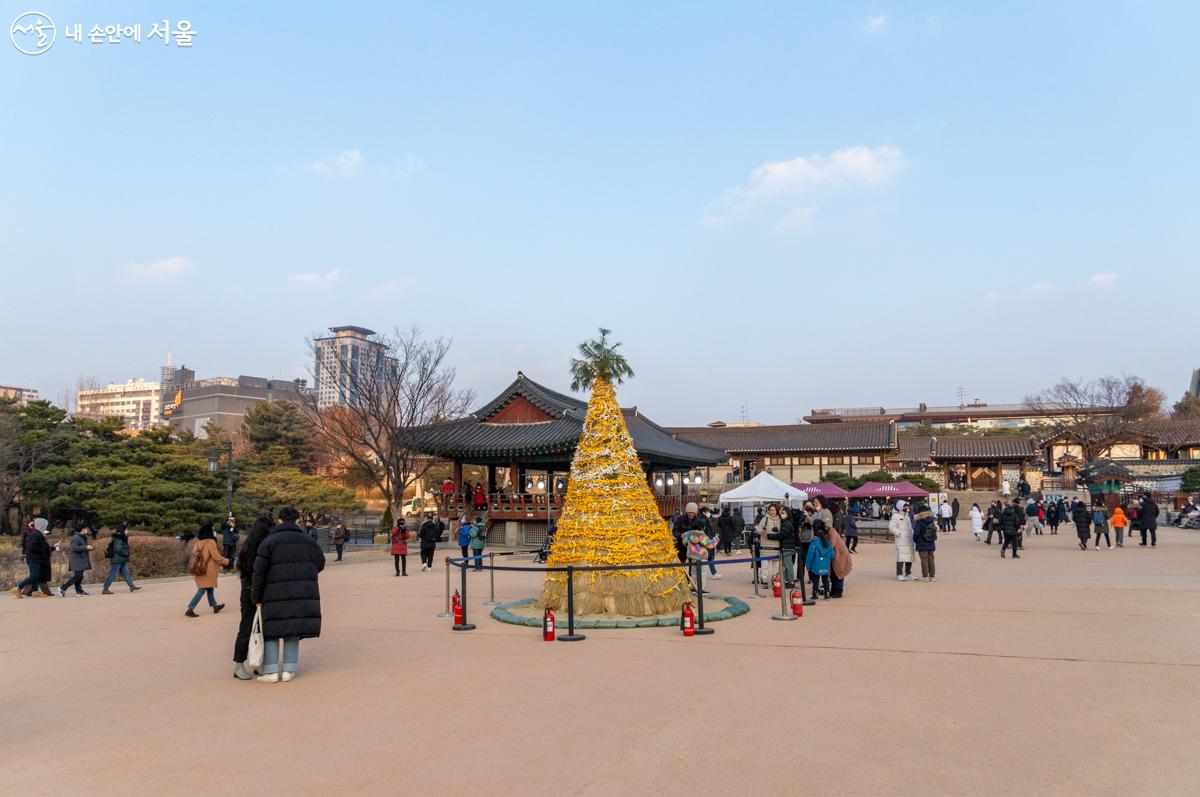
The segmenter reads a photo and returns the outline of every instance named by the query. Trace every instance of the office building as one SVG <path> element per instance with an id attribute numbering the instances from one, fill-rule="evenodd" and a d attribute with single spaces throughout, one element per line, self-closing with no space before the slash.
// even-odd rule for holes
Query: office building
<path id="1" fill-rule="evenodd" d="M 75 416 L 97 420 L 109 417 L 119 417 L 124 420 L 125 428 L 138 431 L 148 429 L 161 423 L 161 386 L 159 382 L 152 382 L 139 379 L 131 379 L 124 383 L 117 383 L 98 388 L 80 389 L 76 394 Z"/>
<path id="2" fill-rule="evenodd" d="M 169 422 L 177 430 L 190 432 L 200 438 L 208 437 L 206 428 L 210 422 L 215 422 L 219 427 L 232 436 L 240 433 L 246 413 L 255 405 L 264 401 L 299 401 L 306 391 L 305 380 L 276 380 L 242 375 L 236 378 L 219 377 L 190 382 L 181 386 L 177 393 L 180 399 L 170 414 Z"/>
<path id="3" fill-rule="evenodd" d="M 339 326 L 329 328 L 332 335 L 314 340 L 313 388 L 319 408 L 323 408 L 338 404 L 353 404 L 357 399 L 357 387 L 365 374 L 382 373 L 387 360 L 386 347 L 373 338 L 375 331 L 357 326 Z"/>
<path id="4" fill-rule="evenodd" d="M 39 400 L 39 394 L 37 389 L 12 386 L 0 385 L 0 399 L 6 399 L 11 400 L 21 406 L 23 406 L 30 402 Z"/>

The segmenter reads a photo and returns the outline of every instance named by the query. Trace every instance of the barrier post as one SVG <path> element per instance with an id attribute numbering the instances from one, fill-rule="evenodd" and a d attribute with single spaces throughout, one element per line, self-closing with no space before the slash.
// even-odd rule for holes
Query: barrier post
<path id="1" fill-rule="evenodd" d="M 815 605 L 815 600 L 809 598 L 806 592 L 806 580 L 805 575 L 806 567 L 805 563 L 800 563 L 798 557 L 797 564 L 797 579 L 800 585 L 802 601 L 802 605 L 807 606 Z"/>
<path id="2" fill-rule="evenodd" d="M 452 613 L 450 603 L 450 565 L 449 563 L 450 557 L 444 557 L 445 573 L 445 610 L 437 615 L 438 618 L 448 618 L 452 617 Z"/>
<path id="3" fill-rule="evenodd" d="M 566 569 L 567 583 L 568 634 L 559 636 L 558 641 L 580 641 L 586 639 L 585 635 L 575 633 L 574 624 L 574 590 L 573 586 L 574 576 L 574 566 L 568 565 Z"/>
<path id="4" fill-rule="evenodd" d="M 704 622 L 704 604 L 703 571 L 705 563 L 697 559 L 695 563 L 696 569 L 695 573 L 697 592 L 697 621 L 694 631 L 696 635 L 705 635 L 714 633 L 714 629 L 705 627 Z"/>
<path id="5" fill-rule="evenodd" d="M 788 603 L 790 596 L 791 590 L 784 586 L 780 591 L 780 613 L 772 616 L 772 620 L 784 621 L 799 619 L 789 611 Z M 779 575 L 782 585 L 784 573 L 784 551 L 780 547 L 779 566 Z"/>
<path id="6" fill-rule="evenodd" d="M 475 629 L 475 625 L 468 622 L 467 609 L 467 561 L 465 558 L 461 565 L 461 599 L 462 623 L 453 625 L 452 629 L 456 631 L 467 631 Z"/>
<path id="7" fill-rule="evenodd" d="M 495 552 L 489 552 L 489 554 L 490 596 L 489 600 L 483 602 L 483 605 L 495 605 L 498 603 L 495 598 L 495 590 L 494 575 L 495 571 L 494 566 L 494 562 Z"/>
<path id="8" fill-rule="evenodd" d="M 746 597 L 749 599 L 760 599 L 764 597 L 759 592 L 761 545 L 757 542 L 753 542 L 750 547 L 751 555 L 753 558 L 752 567 L 753 589 L 753 595 Z"/>

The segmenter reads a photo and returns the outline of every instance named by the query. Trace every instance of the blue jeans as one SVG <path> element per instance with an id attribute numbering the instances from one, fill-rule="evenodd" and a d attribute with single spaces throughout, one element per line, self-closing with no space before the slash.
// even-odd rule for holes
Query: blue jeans
<path id="1" fill-rule="evenodd" d="M 474 569 L 477 571 L 483 571 L 483 553 L 482 548 L 478 550 L 473 550 L 472 557 L 474 561 Z"/>
<path id="2" fill-rule="evenodd" d="M 41 583 L 40 578 L 41 568 L 39 564 L 34 562 L 27 562 L 27 567 L 29 572 L 28 576 L 16 585 L 19 591 L 23 591 L 27 585 L 32 588 L 36 588 Z"/>
<path id="3" fill-rule="evenodd" d="M 202 596 L 207 596 L 207 600 L 210 607 L 215 606 L 216 602 L 215 599 L 214 588 L 198 588 L 194 596 L 188 604 L 188 609 L 191 610 L 197 606 Z"/>
<path id="4" fill-rule="evenodd" d="M 282 672 L 296 673 L 298 669 L 300 637 L 289 637 L 287 638 L 265 638 L 263 665 L 259 669 L 260 674 L 274 674 L 280 671 L 280 645 L 282 641 Z"/>
<path id="5" fill-rule="evenodd" d="M 104 589 L 107 591 L 117 576 L 122 576 L 126 582 L 128 586 L 132 587 L 133 583 L 130 571 L 127 563 L 112 563 L 104 583 Z"/>

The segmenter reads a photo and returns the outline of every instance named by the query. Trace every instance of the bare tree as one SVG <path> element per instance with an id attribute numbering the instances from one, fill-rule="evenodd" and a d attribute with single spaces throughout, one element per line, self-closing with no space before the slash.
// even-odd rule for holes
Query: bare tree
<path id="1" fill-rule="evenodd" d="M 1051 427 L 1069 442 L 1079 445 L 1086 461 L 1094 461 L 1114 444 L 1141 441 L 1145 436 L 1141 428 L 1144 423 L 1161 417 L 1164 397 L 1159 389 L 1146 386 L 1142 380 L 1133 376 L 1105 376 L 1091 381 L 1073 380 L 1065 377 L 1052 387 L 1024 400 L 1032 409 L 1052 415 L 1048 420 Z"/>
<path id="2" fill-rule="evenodd" d="M 421 427 L 460 417 L 475 399 L 472 391 L 454 389 L 455 371 L 445 363 L 452 342 L 443 338 L 425 339 L 417 326 L 408 330 L 371 336 L 367 353 L 356 362 L 338 361 L 338 402 L 323 406 L 317 390 L 305 395 L 301 403 L 302 410 L 335 461 L 379 490 L 395 517 L 401 517 L 404 492 L 437 463 L 417 449 L 415 431 Z M 317 354 L 315 341 L 309 343 L 314 358 Z M 328 378 L 324 373 L 313 377 Z"/>

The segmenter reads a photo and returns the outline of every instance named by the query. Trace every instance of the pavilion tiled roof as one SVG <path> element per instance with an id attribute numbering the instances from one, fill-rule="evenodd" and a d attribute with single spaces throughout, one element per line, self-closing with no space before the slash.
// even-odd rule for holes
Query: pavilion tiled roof
<path id="1" fill-rule="evenodd" d="M 896 448 L 896 425 L 888 423 L 876 424 L 857 424 L 752 426 L 716 427 L 671 427 L 666 430 L 679 438 L 701 446 L 723 450 L 731 454 L 786 453 L 805 453 L 872 451 L 886 452 Z"/>
<path id="2" fill-rule="evenodd" d="M 932 456 L 934 460 L 973 460 L 1000 461 L 1018 459 L 1032 459 L 1037 457 L 1038 453 L 1032 437 L 1027 435 L 1005 435 L 1001 436 L 932 436 Z"/>
<path id="3" fill-rule="evenodd" d="M 479 464 L 534 457 L 569 461 L 581 435 L 587 406 L 586 402 L 545 387 L 518 373 L 517 379 L 500 394 L 467 417 L 414 430 L 414 448 L 435 456 Z M 676 437 L 640 414 L 637 407 L 621 409 L 635 447 L 641 459 L 670 467 L 692 467 L 718 464 L 726 459 L 725 452 L 704 447 Z M 519 395 L 550 416 L 550 420 L 525 423 L 491 423 L 486 421 Z"/>

